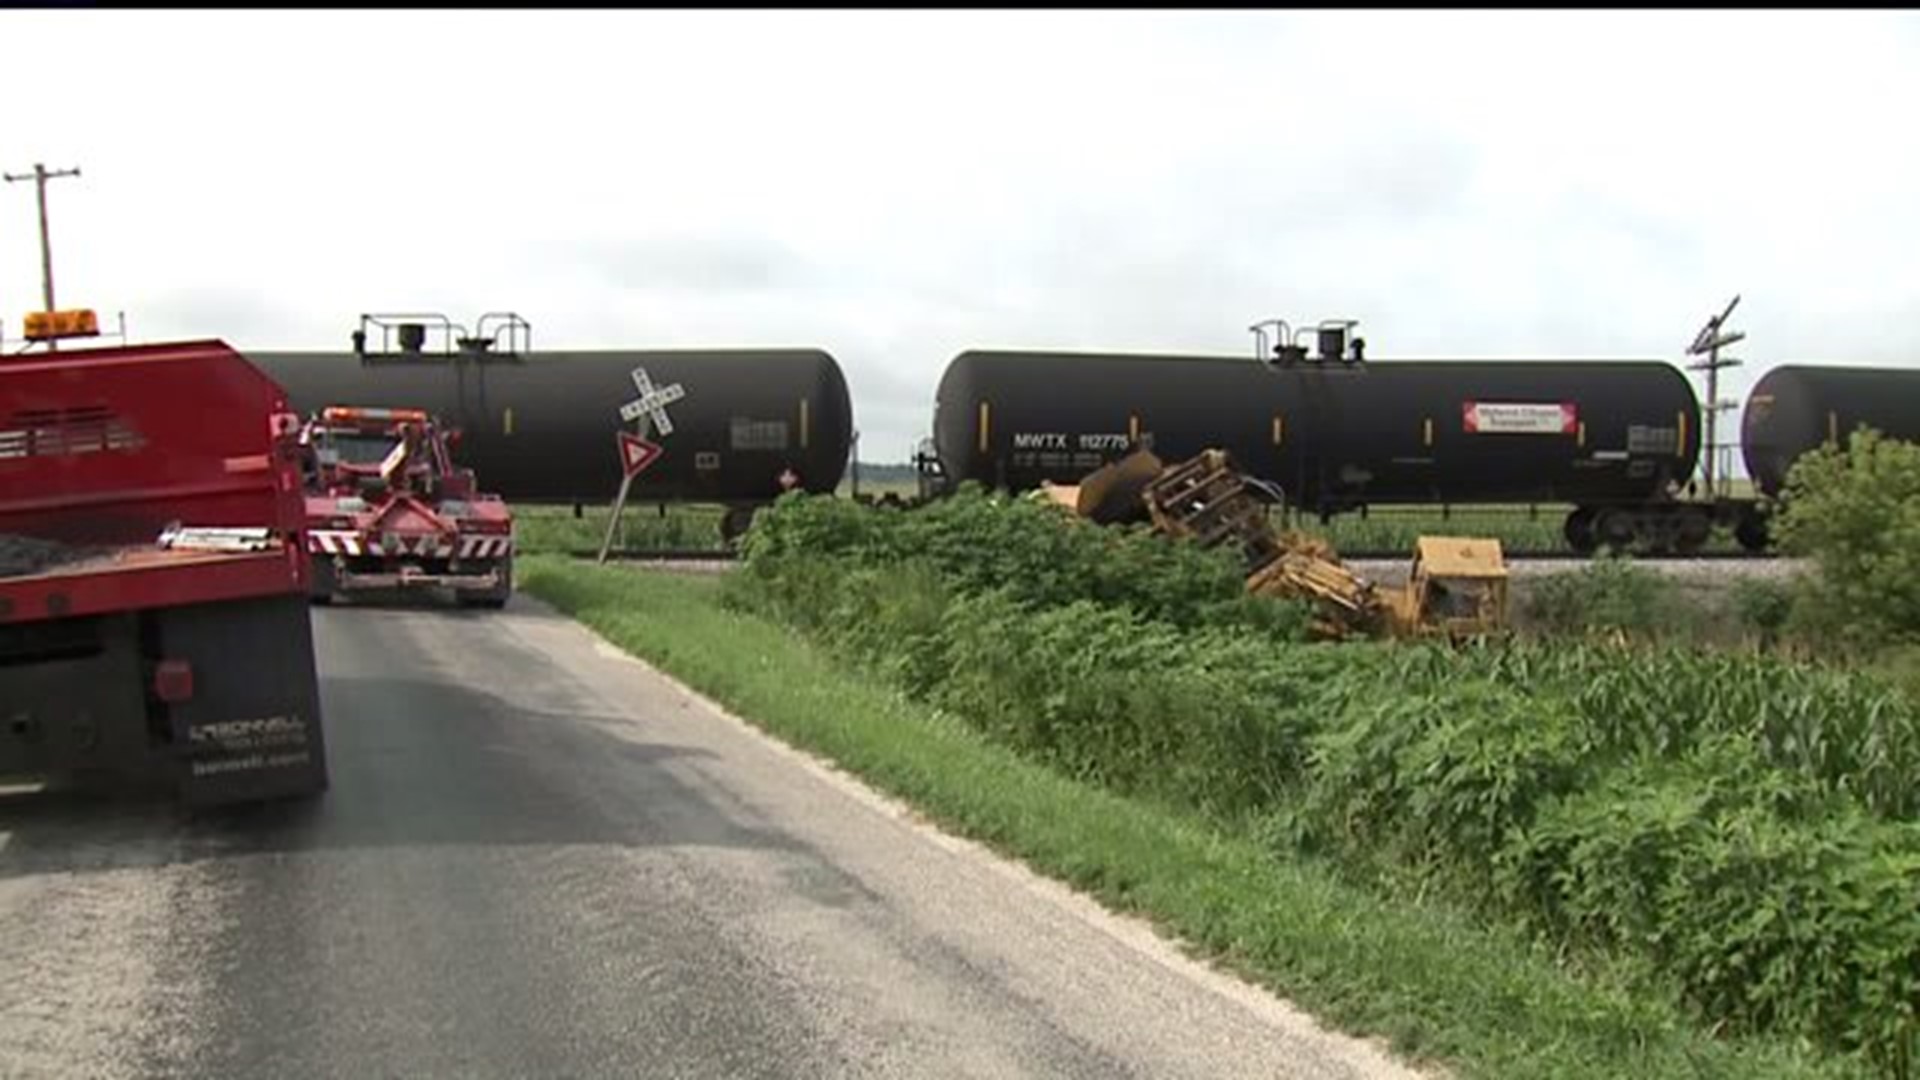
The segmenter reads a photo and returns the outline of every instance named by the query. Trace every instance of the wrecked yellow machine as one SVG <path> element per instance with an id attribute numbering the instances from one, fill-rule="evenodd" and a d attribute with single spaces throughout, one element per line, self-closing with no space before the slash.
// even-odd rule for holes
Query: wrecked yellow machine
<path id="1" fill-rule="evenodd" d="M 1440 635 L 1455 639 L 1503 633 L 1507 622 L 1508 577 L 1499 540 L 1488 538 L 1424 536 L 1416 540 L 1416 553 L 1405 588 L 1386 595 L 1396 636 Z"/>
<path id="2" fill-rule="evenodd" d="M 1261 595 L 1309 600 L 1315 608 L 1314 630 L 1322 638 L 1365 636 L 1468 638 L 1503 633 L 1507 625 L 1508 576 L 1500 543 L 1491 538 L 1420 537 L 1405 585 L 1398 589 L 1383 589 L 1345 567 L 1328 543 L 1300 533 L 1275 531 L 1248 478 L 1237 471 L 1225 451 L 1211 450 L 1169 467 L 1149 451 L 1139 450 L 1069 486 L 1046 486 L 1041 495 L 1086 519 L 1102 523 L 1136 520 L 1144 514 L 1159 532 L 1213 547 L 1235 544 L 1249 568 L 1247 591 Z"/>

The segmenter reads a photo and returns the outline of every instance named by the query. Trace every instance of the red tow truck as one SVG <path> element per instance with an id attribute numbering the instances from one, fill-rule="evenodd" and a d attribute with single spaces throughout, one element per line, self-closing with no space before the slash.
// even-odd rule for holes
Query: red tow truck
<path id="1" fill-rule="evenodd" d="M 279 386 L 222 341 L 202 341 L 76 349 L 0 358 L 0 775 L 95 790 L 167 792 L 196 805 L 318 795 L 329 786 L 307 586 L 297 418 Z"/>
<path id="2" fill-rule="evenodd" d="M 307 423 L 300 436 L 307 453 L 306 500 L 308 550 L 312 559 L 312 601 L 328 604 L 336 592 L 422 587 L 448 587 L 462 605 L 501 608 L 511 598 L 515 524 L 509 507 L 498 496 L 480 492 L 472 470 L 459 467 L 452 456 L 458 433 L 418 409 L 328 406 Z"/>

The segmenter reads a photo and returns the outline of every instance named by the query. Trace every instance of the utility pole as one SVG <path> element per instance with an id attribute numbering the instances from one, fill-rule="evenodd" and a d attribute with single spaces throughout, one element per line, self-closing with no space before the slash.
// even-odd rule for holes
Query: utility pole
<path id="1" fill-rule="evenodd" d="M 34 180 L 36 188 L 42 260 L 44 310 L 50 314 L 56 310 L 46 197 L 46 183 L 52 179 L 81 176 L 80 168 L 49 170 L 42 164 L 36 163 L 31 174 L 4 174 L 7 182 Z M 57 350 L 57 341 L 50 339 L 47 343 L 49 351 Z"/>
<path id="2" fill-rule="evenodd" d="M 1696 337 L 1687 351 L 1692 356 L 1706 355 L 1706 359 L 1689 365 L 1690 370 L 1706 371 L 1706 399 L 1702 410 L 1704 423 L 1705 478 L 1708 497 L 1717 499 L 1720 494 L 1721 478 L 1718 466 L 1721 447 L 1717 435 L 1719 413 L 1736 407 L 1737 402 L 1720 400 L 1718 374 L 1721 369 L 1740 365 L 1743 361 L 1730 357 L 1722 357 L 1719 350 L 1746 338 L 1744 332 L 1727 332 L 1724 325 L 1741 299 L 1737 294 L 1720 315 L 1710 320 Z"/>

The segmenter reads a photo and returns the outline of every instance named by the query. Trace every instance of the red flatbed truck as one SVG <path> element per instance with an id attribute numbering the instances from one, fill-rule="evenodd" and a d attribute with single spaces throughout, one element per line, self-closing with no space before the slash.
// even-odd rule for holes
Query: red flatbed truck
<path id="1" fill-rule="evenodd" d="M 223 342 L 205 341 L 82 349 L 0 358 L 0 775 L 122 791 L 166 791 L 198 805 L 317 795 L 329 785 L 309 606 L 297 418 L 280 387 Z"/>

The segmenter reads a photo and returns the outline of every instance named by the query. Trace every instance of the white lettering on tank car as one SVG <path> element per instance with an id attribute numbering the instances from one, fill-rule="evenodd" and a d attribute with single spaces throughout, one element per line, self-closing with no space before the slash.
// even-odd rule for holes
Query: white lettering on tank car
<path id="1" fill-rule="evenodd" d="M 1021 432 L 1012 434 L 1012 447 L 1016 450 L 1070 451 L 1076 449 L 1084 451 L 1124 451 L 1131 443 L 1130 437 L 1125 433 L 1083 433 L 1075 437 L 1066 433 L 1050 432 Z"/>
<path id="2" fill-rule="evenodd" d="M 1012 437 L 1012 444 L 1015 449 L 1066 449 L 1068 445 L 1068 436 L 1063 433 L 1015 433 Z"/>
<path id="3" fill-rule="evenodd" d="M 1531 434 L 1572 435 L 1578 430 L 1578 409 L 1571 403 L 1492 402 L 1467 401 L 1462 404 L 1463 431 L 1474 434 Z"/>

